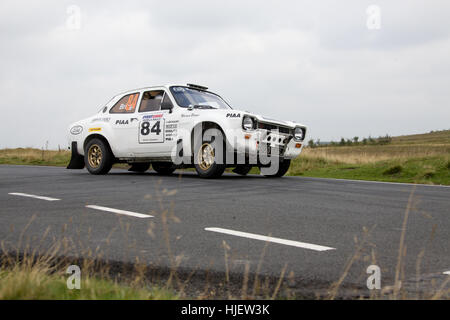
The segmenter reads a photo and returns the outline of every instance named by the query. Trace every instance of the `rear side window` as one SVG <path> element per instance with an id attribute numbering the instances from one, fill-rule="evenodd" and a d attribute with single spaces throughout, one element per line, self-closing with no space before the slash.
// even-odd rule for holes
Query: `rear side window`
<path id="1" fill-rule="evenodd" d="M 137 103 L 139 97 L 139 93 L 132 93 L 134 94 L 130 94 L 126 95 L 122 98 L 111 108 L 110 113 L 134 113 Z"/>
<path id="2" fill-rule="evenodd" d="M 143 96 L 140 104 L 139 111 L 139 112 L 143 112 L 156 111 L 160 110 L 161 103 L 163 99 L 164 94 L 164 90 L 155 90 L 151 91 L 143 92 Z"/>

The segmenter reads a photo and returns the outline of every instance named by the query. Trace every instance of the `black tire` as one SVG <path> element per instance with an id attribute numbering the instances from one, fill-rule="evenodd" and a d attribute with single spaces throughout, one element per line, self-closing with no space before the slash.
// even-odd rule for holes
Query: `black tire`
<path id="1" fill-rule="evenodd" d="M 252 168 L 251 166 L 247 165 L 237 165 L 233 171 L 234 173 L 245 176 L 246 175 L 249 173 Z"/>
<path id="2" fill-rule="evenodd" d="M 221 148 L 224 152 L 224 142 L 219 142 L 215 143 L 214 141 L 201 141 L 203 143 L 196 147 L 194 151 L 194 162 L 195 168 L 199 176 L 203 178 L 217 178 L 221 176 L 224 172 L 227 166 L 224 163 L 220 164 L 216 162 L 216 148 Z M 204 158 L 200 155 L 200 151 L 203 156 L 203 151 L 205 147 L 212 148 L 212 152 L 210 153 L 211 157 L 207 164 L 199 159 L 199 157 Z M 222 151 L 222 156 L 225 157 L 225 153 Z"/>
<path id="3" fill-rule="evenodd" d="M 103 174 L 107 174 L 111 169 L 114 162 L 114 157 L 108 145 L 102 139 L 94 138 L 86 144 L 84 152 L 84 159 L 87 170 L 92 174 L 99 175 Z M 94 153 L 98 155 L 96 157 Z"/>
<path id="4" fill-rule="evenodd" d="M 150 163 L 132 163 L 130 168 L 127 170 L 129 171 L 141 173 L 143 173 L 149 169 L 150 167 Z"/>
<path id="5" fill-rule="evenodd" d="M 285 159 L 281 161 L 280 161 L 278 170 L 275 174 L 271 175 L 264 175 L 267 177 L 281 177 L 285 175 L 289 169 L 291 162 L 291 160 L 289 159 Z"/>
<path id="6" fill-rule="evenodd" d="M 163 175 L 169 175 L 173 173 L 176 169 L 174 165 L 172 163 L 168 162 L 154 162 L 153 164 L 152 162 L 152 167 L 158 174 Z"/>

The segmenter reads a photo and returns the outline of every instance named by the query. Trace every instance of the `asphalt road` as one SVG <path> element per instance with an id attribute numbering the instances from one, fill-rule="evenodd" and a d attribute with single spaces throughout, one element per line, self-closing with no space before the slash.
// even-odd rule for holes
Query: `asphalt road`
<path id="1" fill-rule="evenodd" d="M 381 286 L 392 285 L 398 261 L 399 246 L 405 214 L 409 202 L 411 208 L 406 225 L 404 244 L 405 252 L 401 276 L 404 286 L 426 291 L 446 279 L 450 266 L 450 187 L 431 186 L 295 177 L 272 179 L 256 176 L 243 177 L 231 174 L 216 180 L 205 180 L 190 172 L 162 177 L 150 171 L 142 175 L 117 169 L 104 176 L 92 176 L 85 170 L 67 170 L 63 168 L 51 167 L 0 165 L 0 237 L 6 250 L 19 251 L 36 248 L 43 252 L 56 244 L 68 244 L 58 250 L 59 254 L 84 256 L 90 255 L 113 261 L 131 262 L 140 261 L 157 268 L 169 267 L 176 259 L 177 269 L 181 272 L 208 270 L 222 277 L 227 269 L 237 275 L 258 273 L 262 276 L 279 277 L 284 269 L 285 284 L 299 294 L 305 293 L 323 292 L 343 275 L 349 259 L 356 257 L 343 281 L 341 294 L 369 294 L 366 284 L 368 265 L 375 264 L 381 267 Z M 86 206 L 98 206 L 121 210 L 116 213 Z M 34 198 L 29 195 L 59 199 Z"/>

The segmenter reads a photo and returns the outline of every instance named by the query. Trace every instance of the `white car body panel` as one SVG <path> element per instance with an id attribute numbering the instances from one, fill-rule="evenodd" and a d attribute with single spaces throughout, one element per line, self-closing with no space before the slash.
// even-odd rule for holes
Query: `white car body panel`
<path id="1" fill-rule="evenodd" d="M 112 98 L 105 107 L 96 114 L 88 118 L 71 124 L 69 128 L 68 141 L 71 147 L 73 142 L 77 143 L 77 151 L 80 155 L 84 155 L 83 145 L 88 137 L 94 135 L 99 135 L 105 138 L 108 142 L 114 155 L 118 159 L 126 159 L 133 161 L 150 158 L 155 159 L 166 159 L 174 155 L 177 141 L 183 141 L 183 147 L 190 150 L 191 146 L 191 134 L 194 127 L 203 122 L 211 122 L 216 124 L 224 131 L 228 144 L 235 150 L 246 150 L 246 152 L 256 152 L 262 143 L 267 143 L 273 145 L 284 145 L 284 158 L 291 159 L 296 157 L 301 153 L 307 130 L 306 126 L 290 121 L 278 121 L 244 111 L 229 109 L 190 109 L 178 105 L 169 88 L 176 85 L 166 85 L 168 86 L 148 87 L 124 92 Z M 139 108 L 144 92 L 153 90 L 164 90 L 169 97 L 173 105 L 172 112 L 164 110 L 145 112 L 139 112 Z M 292 139 L 292 134 L 277 132 L 272 132 L 259 128 L 247 131 L 242 128 L 242 118 L 247 115 L 255 119 L 260 123 L 276 126 L 281 126 L 292 131 L 296 127 L 304 128 L 304 135 L 300 142 Z M 140 93 L 133 113 L 110 113 L 110 109 L 124 96 L 133 93 Z M 159 122 L 160 132 L 149 130 Z M 284 144 L 278 141 L 290 137 L 290 141 Z M 148 130 L 143 128 L 144 122 L 148 122 Z M 270 134 L 271 141 L 266 141 Z M 83 130 L 78 134 L 79 127 Z"/>

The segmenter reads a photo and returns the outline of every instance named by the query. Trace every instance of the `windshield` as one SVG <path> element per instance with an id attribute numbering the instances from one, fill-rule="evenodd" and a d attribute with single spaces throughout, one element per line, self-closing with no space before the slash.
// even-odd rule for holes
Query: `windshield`
<path id="1" fill-rule="evenodd" d="M 170 89 L 178 105 L 182 107 L 189 107 L 190 105 L 195 108 L 204 108 L 227 109 L 231 109 L 231 107 L 219 96 L 210 92 L 199 90 L 197 89 L 179 86 L 174 86 L 169 88 Z"/>

